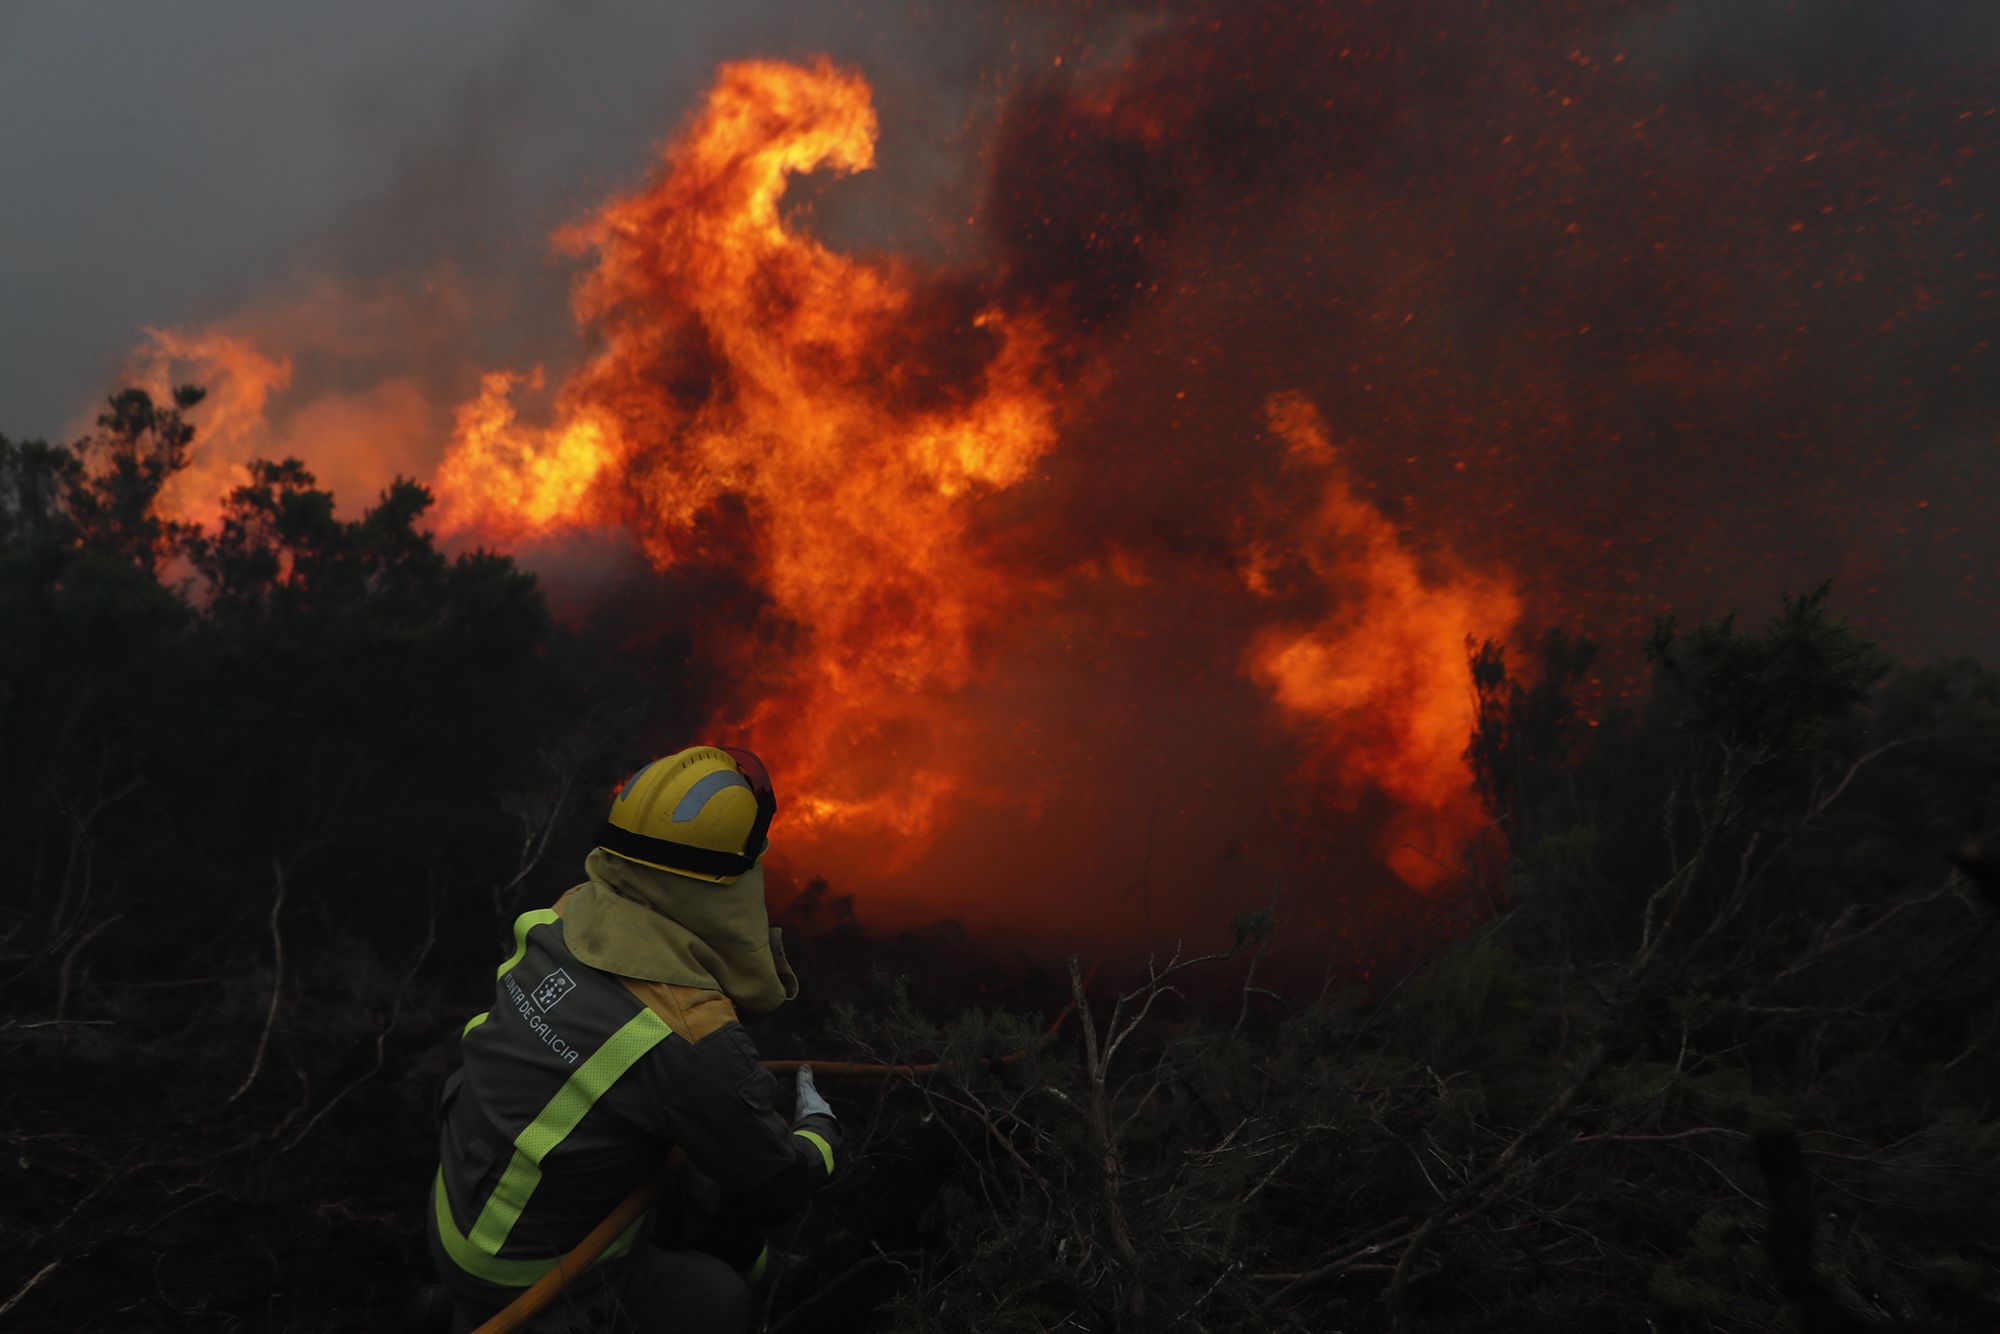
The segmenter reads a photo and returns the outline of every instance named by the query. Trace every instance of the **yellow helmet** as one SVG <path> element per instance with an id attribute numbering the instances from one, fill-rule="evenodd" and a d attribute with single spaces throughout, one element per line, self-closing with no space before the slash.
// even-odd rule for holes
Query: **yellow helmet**
<path id="1" fill-rule="evenodd" d="M 656 758 L 627 778 L 614 796 L 607 822 L 599 832 L 597 846 L 633 862 L 718 883 L 730 883 L 753 867 L 767 846 L 767 831 L 777 808 L 767 771 L 758 757 L 744 749 L 698 746 Z"/>

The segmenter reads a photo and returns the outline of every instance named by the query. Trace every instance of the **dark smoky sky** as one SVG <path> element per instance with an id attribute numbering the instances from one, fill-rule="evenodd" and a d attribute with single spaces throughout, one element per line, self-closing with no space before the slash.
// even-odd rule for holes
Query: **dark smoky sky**
<path id="1" fill-rule="evenodd" d="M 1118 390 L 1072 421 L 1035 519 L 1061 543 L 1115 542 L 1200 562 L 1226 549 L 1245 474 L 1277 485 L 1271 450 L 1250 440 L 1258 400 L 1277 389 L 1304 390 L 1323 410 L 1364 492 L 1428 550 L 1515 574 L 1533 623 L 1574 625 L 1628 644 L 1664 609 L 1687 618 L 1739 608 L 1754 623 L 1789 592 L 1833 579 L 1836 604 L 1900 654 L 1922 657 L 2000 651 L 2000 22 L 1994 5 L 1740 2 L 1502 6 L 1412 0 L 1400 5 L 1215 4 L 1143 35 L 1119 65 L 1014 101 L 997 137 L 994 211 L 1012 248 L 1008 277 L 1107 327 L 1099 347 Z"/>
<path id="2" fill-rule="evenodd" d="M 1271 476 L 1272 450 L 1254 440 L 1263 395 L 1299 389 L 1322 406 L 1365 490 L 1395 518 L 1463 558 L 1512 568 L 1535 616 L 1622 634 L 1651 611 L 1768 607 L 1778 591 L 1835 577 L 1837 602 L 1905 653 L 2000 652 L 2000 317 L 2000 7 L 1980 0 L 1703 0 L 1496 5 L 1450 0 L 1381 4 L 987 2 L 646 4 L 497 0 L 295 6 L 235 0 L 169 5 L 9 0 L 0 15 L 0 432 L 60 436 L 84 420 L 147 325 L 198 327 L 262 303 L 309 302 L 314 291 L 455 276 L 481 297 L 445 331 L 457 368 L 429 377 L 445 403 L 465 395 L 472 368 L 558 362 L 576 347 L 548 231 L 640 179 L 723 59 L 827 52 L 869 76 L 883 117 L 878 171 L 857 182 L 803 182 L 794 194 L 834 244 L 970 266 L 999 294 L 1062 311 L 1110 388 L 1078 409 L 1041 485 L 1004 498 L 1002 518 L 1043 539 L 1042 560 L 1101 541 L 1220 562 L 1244 475 Z"/>
<path id="3" fill-rule="evenodd" d="M 964 153 L 963 123 L 1020 33 L 1039 22 L 991 6 L 932 8 L 904 3 L 600 3 L 593 0 L 363 0 L 328 6 L 221 0 L 166 5 L 107 0 L 4 0 L 0 19 L 0 430 L 13 437 L 64 435 L 99 401 L 144 326 L 200 326 L 328 279 L 349 284 L 422 277 L 444 266 L 470 278 L 509 327 L 469 329 L 487 356 L 546 355 L 550 321 L 567 333 L 566 269 L 548 254 L 548 231 L 640 178 L 723 59 L 826 52 L 867 69 L 884 113 L 881 185 L 859 201 L 850 225 L 892 246 L 934 244 L 936 229 L 908 212 L 868 203 L 963 186 L 978 164 Z"/>

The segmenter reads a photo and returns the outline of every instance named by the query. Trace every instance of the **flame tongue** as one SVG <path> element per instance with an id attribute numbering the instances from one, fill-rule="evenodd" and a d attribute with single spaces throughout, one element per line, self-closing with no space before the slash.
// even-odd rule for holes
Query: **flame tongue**
<path id="1" fill-rule="evenodd" d="M 1394 798 L 1400 808 L 1382 835 L 1379 851 L 1401 880 L 1421 888 L 1443 880 L 1482 818 L 1462 756 L 1476 719 L 1466 668 L 1468 635 L 1503 638 L 1513 630 L 1522 609 L 1511 587 L 1463 572 L 1427 576 L 1414 551 L 1383 514 L 1354 493 L 1316 407 L 1297 395 L 1278 395 L 1266 407 L 1271 428 L 1287 443 L 1289 471 L 1316 482 L 1314 502 L 1304 515 L 1279 528 L 1281 544 L 1267 539 L 1247 546 L 1242 570 L 1253 592 L 1274 596 L 1274 568 L 1292 560 L 1303 566 L 1310 588 L 1334 593 L 1333 603 L 1312 622 L 1269 627 L 1253 643 L 1247 666 L 1284 712 L 1306 729 L 1312 769 L 1328 796 L 1350 809 L 1370 787 Z"/>

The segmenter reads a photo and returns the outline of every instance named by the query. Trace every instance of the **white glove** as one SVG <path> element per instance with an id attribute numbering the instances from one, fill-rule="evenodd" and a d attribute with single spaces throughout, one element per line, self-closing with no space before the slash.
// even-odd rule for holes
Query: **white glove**
<path id="1" fill-rule="evenodd" d="M 809 1065 L 802 1065 L 797 1069 L 796 1082 L 796 1109 L 794 1121 L 795 1125 L 811 1116 L 821 1116 L 830 1119 L 836 1119 L 830 1106 L 817 1090 L 812 1070 Z"/>

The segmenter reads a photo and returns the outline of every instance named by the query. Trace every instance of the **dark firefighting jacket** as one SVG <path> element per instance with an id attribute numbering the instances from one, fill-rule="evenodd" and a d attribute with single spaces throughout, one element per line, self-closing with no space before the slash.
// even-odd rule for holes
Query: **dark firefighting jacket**
<path id="1" fill-rule="evenodd" d="M 775 1223 L 788 1215 L 831 1174 L 838 1130 L 828 1118 L 811 1118 L 794 1129 L 778 1109 L 778 1083 L 764 1068 L 729 999 L 719 992 L 622 978 L 581 963 L 567 946 L 557 910 L 524 913 L 514 925 L 516 949 L 499 970 L 494 1008 L 465 1027 L 462 1070 L 446 1086 L 431 1221 L 444 1254 L 468 1276 L 502 1287 L 529 1287 L 636 1186 L 660 1171 L 667 1152 L 677 1144 L 751 1219 Z M 647 1221 L 642 1217 L 607 1249 L 605 1261 L 628 1252 Z"/>

